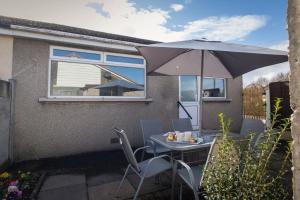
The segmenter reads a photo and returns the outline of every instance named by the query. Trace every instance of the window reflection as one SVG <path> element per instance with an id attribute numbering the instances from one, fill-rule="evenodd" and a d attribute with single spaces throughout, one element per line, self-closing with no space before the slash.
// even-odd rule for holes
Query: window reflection
<path id="1" fill-rule="evenodd" d="M 180 80 L 181 82 L 181 101 L 197 101 L 198 97 L 197 93 L 198 89 L 197 85 L 197 76 L 181 76 Z"/>
<path id="2" fill-rule="evenodd" d="M 130 57 L 125 56 L 111 55 L 107 55 L 106 58 L 107 61 L 114 62 L 125 63 L 136 64 L 143 65 L 144 63 L 144 59 L 140 58 Z"/>
<path id="3" fill-rule="evenodd" d="M 215 78 L 204 78 L 203 81 L 203 96 L 206 97 L 225 97 L 225 91 L 224 93 L 225 83 L 225 79 Z"/>
<path id="4" fill-rule="evenodd" d="M 83 59 L 99 61 L 101 60 L 101 55 L 96 53 L 92 53 L 76 51 L 66 50 L 58 49 L 54 49 L 53 51 L 53 55 L 56 56 L 61 57 L 72 58 Z"/>
<path id="5" fill-rule="evenodd" d="M 90 64 L 76 63 L 57 61 L 51 61 L 51 96 L 122 96 L 141 97 L 145 95 L 144 88 L 144 69 L 138 68 L 129 67 L 107 66 L 106 67 L 98 65 Z"/>

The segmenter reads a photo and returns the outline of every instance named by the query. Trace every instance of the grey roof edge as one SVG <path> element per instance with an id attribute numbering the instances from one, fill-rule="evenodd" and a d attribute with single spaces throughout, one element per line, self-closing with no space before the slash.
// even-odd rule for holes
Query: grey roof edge
<path id="1" fill-rule="evenodd" d="M 36 28 L 45 29 L 64 32 L 68 33 L 85 35 L 90 36 L 101 38 L 116 40 L 130 42 L 148 45 L 151 44 L 160 43 L 157 41 L 150 40 L 121 35 L 115 34 L 114 34 L 87 29 L 75 27 L 53 23 L 44 22 L 18 18 L 9 17 L 0 15 L 0 28 L 11 29 L 13 25 L 20 26 L 24 26 L 32 28 Z"/>

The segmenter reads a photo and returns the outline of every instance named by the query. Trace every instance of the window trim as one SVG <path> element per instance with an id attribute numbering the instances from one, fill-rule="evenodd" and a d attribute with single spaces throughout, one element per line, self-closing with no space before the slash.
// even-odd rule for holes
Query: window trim
<path id="1" fill-rule="evenodd" d="M 202 96 L 202 99 L 206 100 L 209 99 L 227 99 L 227 80 L 226 78 L 212 77 L 203 77 L 206 78 L 211 78 L 215 79 L 224 80 L 224 97 L 206 97 Z M 203 90 L 203 87 L 202 88 Z"/>
<path id="2" fill-rule="evenodd" d="M 94 100 L 101 99 L 99 100 L 108 99 L 141 99 L 145 99 L 147 96 L 147 88 L 146 63 L 145 59 L 141 56 L 126 54 L 119 54 L 117 55 L 122 55 L 128 57 L 141 58 L 145 61 L 143 65 L 138 64 L 123 63 L 109 62 L 105 62 L 106 58 L 107 57 L 103 54 L 108 54 L 112 55 L 117 53 L 104 52 L 75 48 L 56 46 L 50 45 L 49 51 L 48 68 L 48 85 L 47 98 L 52 99 L 96 99 Z M 126 67 L 131 68 L 144 69 L 144 95 L 142 96 L 52 96 L 51 93 L 51 61 L 58 61 L 75 63 L 88 64 L 97 64 L 103 66 L 111 66 Z M 91 53 L 97 53 L 101 55 L 101 60 L 99 61 L 85 59 L 73 58 L 65 58 L 63 57 L 53 56 L 53 50 L 55 49 L 68 50 Z"/>

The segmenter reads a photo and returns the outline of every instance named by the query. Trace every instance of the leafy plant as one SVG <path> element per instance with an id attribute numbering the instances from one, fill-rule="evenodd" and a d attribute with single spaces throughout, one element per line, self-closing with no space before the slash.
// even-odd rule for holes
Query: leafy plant
<path id="1" fill-rule="evenodd" d="M 253 199 L 257 200 L 264 199 L 286 199 L 289 197 L 288 188 L 284 181 L 284 177 L 287 171 L 290 162 L 291 148 L 292 144 L 289 145 L 283 158 L 277 162 L 278 169 L 274 171 L 272 168 L 272 164 L 277 155 L 275 151 L 279 144 L 280 140 L 288 127 L 290 120 L 286 119 L 280 121 L 281 125 L 279 131 L 273 128 L 277 121 L 281 107 L 280 105 L 282 101 L 281 99 L 277 99 L 275 105 L 271 124 L 264 133 L 249 133 L 249 137 L 245 139 L 233 139 L 229 134 L 231 122 L 231 119 L 227 119 L 222 113 L 219 116 L 223 133 L 221 137 L 217 139 L 217 152 L 212 157 L 205 173 L 204 182 L 205 199 L 212 200 L 226 199 L 230 200 L 239 199 Z"/>

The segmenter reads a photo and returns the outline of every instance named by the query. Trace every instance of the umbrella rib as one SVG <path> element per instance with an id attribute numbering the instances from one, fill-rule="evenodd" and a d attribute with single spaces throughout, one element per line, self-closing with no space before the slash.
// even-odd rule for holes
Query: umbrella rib
<path id="1" fill-rule="evenodd" d="M 159 68 L 164 65 L 171 61 L 173 59 L 177 57 L 178 57 L 178 56 L 191 51 L 195 49 L 186 49 L 186 50 L 172 57 L 165 62 L 160 65 L 156 67 L 154 67 L 156 68 L 148 72 L 146 73 L 148 74 L 154 72 Z"/>

